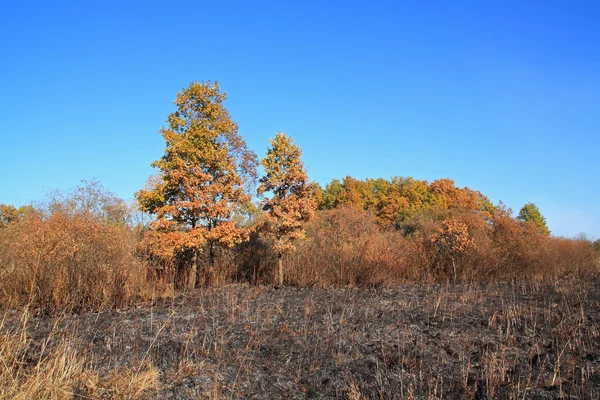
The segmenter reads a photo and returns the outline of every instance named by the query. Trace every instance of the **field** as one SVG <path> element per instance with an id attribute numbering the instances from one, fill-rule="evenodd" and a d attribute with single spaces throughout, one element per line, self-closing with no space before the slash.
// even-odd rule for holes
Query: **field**
<path id="1" fill-rule="evenodd" d="M 1 398 L 12 398 L 18 392 L 23 399 L 35 393 L 49 393 L 47 384 L 62 388 L 53 398 L 138 398 L 186 399 L 201 398 L 338 398 L 509 399 L 600 398 L 600 280 L 568 277 L 550 282 L 407 285 L 395 288 L 317 288 L 229 285 L 219 288 L 197 289 L 177 294 L 174 298 L 138 305 L 130 309 L 54 317 L 35 316 L 21 311 L 5 311 L 2 326 L 3 338 L 15 341 L 11 351 L 6 344 L 0 352 L 3 362 Z"/>
<path id="2" fill-rule="evenodd" d="M 600 0 L 589 4 L 489 6 L 483 4 L 372 4 L 284 2 L 269 4 L 190 2 L 183 7 L 140 7 L 102 2 L 61 7 L 15 1 L 3 8 L 0 39 L 8 59 L 0 81 L 3 117 L 0 193 L 0 400 L 219 399 L 600 399 L 600 224 L 597 149 L 600 144 L 600 85 L 598 44 Z"/>

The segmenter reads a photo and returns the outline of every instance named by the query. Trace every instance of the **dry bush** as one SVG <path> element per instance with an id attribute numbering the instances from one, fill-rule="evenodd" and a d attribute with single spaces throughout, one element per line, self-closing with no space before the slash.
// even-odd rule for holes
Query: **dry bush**
<path id="1" fill-rule="evenodd" d="M 584 239 L 572 239 L 549 237 L 540 233 L 538 228 L 534 224 L 520 222 L 507 216 L 497 216 L 488 221 L 473 215 L 459 215 L 457 219 L 469 225 L 469 232 L 474 241 L 474 249 L 461 255 L 462 278 L 471 281 L 478 281 L 519 280 L 537 278 L 553 279 L 557 277 L 572 273 L 582 274 L 597 271 L 592 243 Z"/>
<path id="2" fill-rule="evenodd" d="M 234 282 L 245 281 L 256 283 L 265 281 L 265 264 L 269 263 L 273 256 L 270 247 L 265 244 L 265 240 L 253 234 L 248 242 L 242 243 L 230 249 L 218 247 L 214 249 L 214 266 L 211 274 L 210 257 L 208 247 L 197 256 L 197 272 L 195 276 L 196 281 L 195 286 L 220 286 Z M 168 255 L 164 256 L 158 255 L 150 248 L 151 244 L 143 238 L 138 242 L 137 251 L 138 258 L 147 266 L 148 280 L 162 297 L 167 297 L 171 295 L 174 289 L 184 289 L 190 287 L 189 281 L 191 277 L 189 265 L 191 264 L 193 255 L 191 252 L 181 252 L 175 255 Z"/>
<path id="3" fill-rule="evenodd" d="M 408 244 L 398 233 L 382 230 L 372 215 L 349 207 L 320 212 L 313 221 L 307 225 L 306 239 L 298 244 L 297 251 L 287 256 L 284 265 L 287 270 L 285 274 L 290 283 L 328 285 L 362 285 L 399 282 L 405 279 L 407 272 L 404 268 L 406 264 L 402 259 Z"/>
<path id="4" fill-rule="evenodd" d="M 430 236 L 430 243 L 436 256 L 436 268 L 443 276 L 451 276 L 455 282 L 458 278 L 459 269 L 457 267 L 456 262 L 461 256 L 475 248 L 474 240 L 470 237 L 468 225 L 459 221 L 454 218 L 448 218 L 441 223 L 434 235 Z"/>
<path id="5" fill-rule="evenodd" d="M 55 196 L 46 208 L 40 207 L 37 212 L 30 212 L 21 219 L 0 230 L 0 299 L 4 305 L 28 305 L 44 313 L 95 311 L 107 308 L 121 307 L 132 301 L 146 285 L 146 268 L 135 255 L 137 237 L 123 220 L 119 205 L 112 196 L 102 197 L 102 188 L 79 188 L 69 196 Z"/>
<path id="6" fill-rule="evenodd" d="M 546 245 L 543 249 L 539 262 L 540 266 L 538 268 L 543 270 L 546 274 L 551 273 L 556 276 L 571 274 L 585 274 L 599 272 L 594 245 L 588 240 L 582 238 L 578 239 L 570 239 L 559 237 L 552 237 L 545 241 Z"/>
<path id="7" fill-rule="evenodd" d="M 489 214 L 457 209 L 432 208 L 413 215 L 396 229 L 380 224 L 372 213 L 349 207 L 319 212 L 315 219 L 306 225 L 306 239 L 298 243 L 297 251 L 284 256 L 286 283 L 301 285 L 395 285 L 408 282 L 507 280 L 544 278 L 598 271 L 598 259 L 592 243 L 585 239 L 574 240 L 542 236 L 534 225 L 517 221 L 509 213 Z M 174 288 L 189 287 L 186 268 L 192 261 L 192 253 L 181 252 L 174 256 L 165 256 L 150 249 L 141 229 L 131 229 L 127 224 L 129 214 L 125 203 L 106 191 L 96 181 L 67 194 L 58 193 L 46 204 L 2 225 L 0 229 L 0 299 L 5 306 L 29 305 L 44 313 L 94 311 L 127 305 L 137 297 L 154 299 L 172 295 Z M 271 283 L 277 259 L 272 240 L 254 232 L 248 241 L 229 249 L 219 248 L 214 259 L 214 272 L 210 273 L 210 253 L 207 248 L 197 260 L 196 284 L 217 286 L 236 281 L 249 281 L 253 283 Z"/>
<path id="8" fill-rule="evenodd" d="M 27 218 L 0 231 L 0 280 L 2 284 L 0 295 L 4 303 L 15 302 L 20 305 L 30 304 L 45 313 L 54 313 L 58 311 L 74 312 L 124 306 L 134 298 L 145 284 L 145 267 L 134 255 L 135 237 L 127 226 L 105 224 L 90 216 L 82 215 L 71 216 L 59 212 L 44 218 L 35 217 Z"/>
<path id="9" fill-rule="evenodd" d="M 582 273 L 598 271 L 593 244 L 588 241 L 546 237 L 533 224 L 520 222 L 506 215 L 501 215 L 491 218 L 483 214 L 458 210 L 432 210 L 415 216 L 397 231 L 383 228 L 370 213 L 347 207 L 321 212 L 307 227 L 307 238 L 298 245 L 298 250 L 285 258 L 287 283 L 305 285 L 309 284 L 328 285 L 361 285 L 382 284 L 393 285 L 408 282 L 459 281 L 494 281 L 545 278 L 551 279 L 571 273 Z"/>
<path id="10" fill-rule="evenodd" d="M 539 234 L 538 230 L 534 228 L 532 224 L 522 224 L 507 216 L 501 216 L 493 219 L 493 230 L 491 234 L 492 244 L 486 265 L 486 277 L 493 279 L 514 279 L 518 277 L 528 278 L 543 271 L 538 271 L 541 250 L 548 237 Z"/>
<path id="11" fill-rule="evenodd" d="M 403 234 L 409 245 L 405 257 L 409 274 L 408 281 L 425 281 L 472 280 L 482 276 L 481 266 L 488 262 L 489 251 L 492 241 L 490 236 L 492 228 L 490 223 L 481 214 L 463 210 L 451 210 L 433 208 L 416 214 L 400 225 L 400 234 Z M 445 241 L 450 239 L 452 235 L 448 236 L 453 230 L 446 226 L 451 222 L 452 227 L 459 227 L 466 242 L 464 248 L 459 251 L 450 251 L 437 240 L 446 235 Z"/>
<path id="12" fill-rule="evenodd" d="M 255 284 L 272 282 L 274 278 L 274 272 L 277 261 L 277 256 L 273 248 L 272 239 L 260 235 L 255 231 L 250 236 L 249 241 L 243 243 L 234 248 L 235 256 L 234 262 L 237 268 L 234 275 L 236 279 L 249 282 Z"/>

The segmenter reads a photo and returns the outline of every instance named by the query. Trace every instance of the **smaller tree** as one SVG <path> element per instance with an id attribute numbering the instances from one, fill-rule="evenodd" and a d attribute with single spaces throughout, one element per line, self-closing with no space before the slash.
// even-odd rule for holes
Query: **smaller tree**
<path id="1" fill-rule="evenodd" d="M 471 249 L 475 249 L 475 244 L 474 239 L 470 237 L 467 225 L 453 218 L 450 218 L 443 221 L 435 233 L 431 236 L 430 241 L 434 247 L 437 256 L 444 265 L 449 257 L 450 261 L 451 259 L 453 280 L 457 281 L 457 275 L 456 258 Z"/>
<path id="2" fill-rule="evenodd" d="M 551 232 L 547 226 L 545 217 L 541 213 L 537 206 L 533 203 L 526 203 L 520 210 L 517 219 L 523 222 L 531 222 L 537 226 L 544 235 L 549 236 Z"/>
<path id="3" fill-rule="evenodd" d="M 18 209 L 12 205 L 0 204 L 0 228 L 6 227 L 12 223 L 18 221 L 20 218 L 20 214 Z"/>
<path id="4" fill-rule="evenodd" d="M 17 223 L 21 221 L 25 218 L 29 216 L 37 216 L 41 215 L 41 211 L 31 205 L 25 205 L 18 208 L 12 205 L 0 204 L 0 229 L 10 227 L 8 226 Z"/>
<path id="5" fill-rule="evenodd" d="M 337 207 L 341 204 L 341 199 L 344 192 L 344 188 L 341 181 L 337 179 L 333 179 L 331 182 L 326 185 L 325 189 L 322 194 L 318 206 L 320 210 L 328 210 L 333 209 Z"/>
<path id="6" fill-rule="evenodd" d="M 276 281 L 281 285 L 283 281 L 283 270 L 282 259 L 283 255 L 295 249 L 294 242 L 304 237 L 303 223 L 311 218 L 316 208 L 316 202 L 313 197 L 313 186 L 309 184 L 304 166 L 300 159 L 302 152 L 300 148 L 292 142 L 291 138 L 282 133 L 278 132 L 275 138 L 269 141 L 271 145 L 261 163 L 264 169 L 264 175 L 260 180 L 258 195 L 262 196 L 267 192 L 272 193 L 272 198 L 262 200 L 262 208 L 266 213 L 267 220 L 264 226 L 274 241 L 274 249 L 278 256 L 278 264 Z"/>

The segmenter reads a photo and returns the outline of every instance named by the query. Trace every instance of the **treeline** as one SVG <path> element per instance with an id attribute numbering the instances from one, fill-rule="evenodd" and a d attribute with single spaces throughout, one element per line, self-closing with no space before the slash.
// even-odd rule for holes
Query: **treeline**
<path id="1" fill-rule="evenodd" d="M 497 215 L 510 215 L 512 210 L 507 209 L 502 202 L 495 206 L 483 193 L 467 188 L 457 188 L 453 180 L 445 178 L 436 180 L 431 183 L 407 177 L 394 177 L 390 180 L 381 178 L 375 179 L 358 180 L 348 176 L 341 181 L 334 178 L 324 189 L 317 187 L 315 194 L 320 210 L 327 210 L 347 206 L 370 212 L 382 224 L 406 230 L 411 225 L 406 223 L 419 214 L 433 210 L 464 210 L 475 213 L 488 220 Z M 520 211 L 516 218 L 522 222 L 530 222 L 536 225 L 542 234 L 551 235 L 545 219 L 535 204 L 527 203 Z"/>
<path id="2" fill-rule="evenodd" d="M 395 285 L 410 282 L 448 282 L 545 278 L 598 272 L 599 241 L 551 237 L 543 215 L 533 203 L 526 204 L 516 216 L 500 202 L 495 205 L 481 192 L 456 186 L 450 178 L 430 182 L 409 178 L 357 180 L 351 177 L 332 181 L 323 188 L 309 181 L 301 159 L 302 151 L 286 134 L 277 133 L 260 162 L 262 174 L 258 173 L 259 158 L 248 148 L 223 104 L 226 97 L 216 83 L 193 83 L 176 95 L 176 111 L 168 116 L 168 125 L 160 131 L 165 140 L 165 153 L 153 165 L 157 172 L 136 195 L 136 204 L 128 204 L 93 181 L 67 193 L 56 192 L 45 203 L 24 207 L 0 206 L 0 300 L 3 304 L 28 305 L 45 312 L 94 310 L 125 306 L 136 299 L 170 295 L 176 289 L 233 282 L 268 283 L 299 285 Z"/>

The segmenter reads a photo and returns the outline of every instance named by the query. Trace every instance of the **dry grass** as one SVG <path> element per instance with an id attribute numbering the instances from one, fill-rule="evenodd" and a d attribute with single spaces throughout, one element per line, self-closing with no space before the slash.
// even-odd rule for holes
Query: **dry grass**
<path id="1" fill-rule="evenodd" d="M 74 397 L 74 389 L 82 384 L 84 365 L 83 359 L 79 358 L 67 342 L 59 346 L 51 353 L 47 355 L 40 355 L 33 365 L 28 365 L 26 358 L 27 342 L 17 335 L 3 334 L 0 337 L 0 362 L 2 366 L 0 373 L 0 399 L 69 399 Z"/>
<path id="2" fill-rule="evenodd" d="M 160 382 L 160 371 L 150 363 L 146 363 L 144 367 L 133 370 L 128 368 L 121 368 L 117 371 L 113 371 L 106 379 L 106 383 L 100 383 L 96 385 L 96 392 L 99 388 L 103 392 L 102 397 L 108 397 L 118 399 L 135 399 L 139 398 L 147 391 L 159 389 L 161 385 Z"/>
<path id="3" fill-rule="evenodd" d="M 169 397 L 175 399 L 202 398 L 380 398 L 447 399 L 480 398 L 598 398 L 600 394 L 600 281 L 596 278 L 585 280 L 573 276 L 563 279 L 506 283 L 438 284 L 413 285 L 394 288 L 360 289 L 280 288 L 233 285 L 181 293 L 173 300 L 127 311 L 74 315 L 58 318 L 33 316 L 22 331 L 23 322 L 15 316 L 7 318 L 2 332 L 12 332 L 16 341 L 26 336 L 29 354 L 34 348 L 35 357 L 22 358 L 20 382 L 36 374 L 40 349 L 45 348 L 43 359 L 54 360 L 52 354 L 68 354 L 82 366 L 71 372 L 59 372 L 64 364 L 53 360 L 57 377 L 68 377 L 62 385 L 66 394 L 78 390 L 93 398 Z M 71 354 L 59 343 L 68 343 Z"/>
<path id="4" fill-rule="evenodd" d="M 77 339 L 77 331 L 67 331 L 59 328 L 60 320 L 56 320 L 48 333 L 37 340 L 29 336 L 28 331 L 29 312 L 25 310 L 16 324 L 8 325 L 6 313 L 0 325 L 0 400 L 9 399 L 19 400 L 40 399 L 56 400 L 80 398 L 99 399 L 138 399 L 148 392 L 160 388 L 158 370 L 150 363 L 145 363 L 134 370 L 127 368 L 121 368 L 103 377 L 99 376 L 89 359 L 81 350 L 81 339 Z"/>

